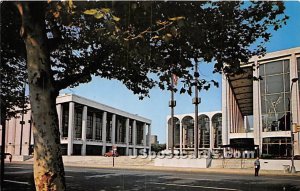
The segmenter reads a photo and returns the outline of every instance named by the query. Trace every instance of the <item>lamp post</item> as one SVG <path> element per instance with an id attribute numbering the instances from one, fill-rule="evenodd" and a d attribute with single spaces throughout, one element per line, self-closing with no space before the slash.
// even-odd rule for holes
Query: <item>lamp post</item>
<path id="1" fill-rule="evenodd" d="M 293 90 L 292 92 L 293 84 L 298 81 L 298 78 L 293 78 L 292 81 L 291 85 L 290 104 L 290 123 L 291 139 L 291 147 L 292 151 L 291 156 L 292 154 L 291 159 L 291 164 L 292 162 L 291 169 L 291 173 L 296 173 L 296 170 L 294 164 L 294 137 L 292 125 L 293 124 L 292 111 L 291 103 L 292 101 L 292 96 Z"/>
<path id="2" fill-rule="evenodd" d="M 196 60 L 195 65 L 195 71 L 194 75 L 195 79 L 195 99 L 194 97 L 192 101 L 194 105 L 195 103 L 195 112 L 194 129 L 194 154 L 195 158 L 198 158 L 199 143 L 198 138 L 199 131 L 198 124 L 198 105 L 200 102 L 200 100 L 198 96 L 198 79 L 199 75 L 198 70 L 198 64 Z"/>

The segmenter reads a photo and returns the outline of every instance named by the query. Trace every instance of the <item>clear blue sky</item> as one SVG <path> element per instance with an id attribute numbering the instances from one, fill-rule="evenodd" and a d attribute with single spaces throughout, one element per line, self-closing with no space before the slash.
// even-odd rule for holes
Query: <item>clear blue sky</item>
<path id="1" fill-rule="evenodd" d="M 170 92 L 160 90 L 158 88 L 151 90 L 150 97 L 140 101 L 136 95 L 135 95 L 119 82 L 115 80 L 109 80 L 98 78 L 94 78 L 89 84 L 82 84 L 78 87 L 62 91 L 61 93 L 73 93 L 96 101 L 122 110 L 148 118 L 152 120 L 152 134 L 158 135 L 158 139 L 160 143 L 165 143 L 166 139 L 166 116 L 170 114 L 170 109 L 168 106 L 168 102 L 170 99 Z M 291 2 L 286 2 L 286 12 L 290 17 L 287 23 L 288 24 L 278 31 L 274 32 L 270 42 L 266 44 L 268 52 L 271 52 L 300 46 L 300 2 L 295 1 Z M 216 74 L 212 74 L 212 65 L 206 64 L 200 64 L 199 68 L 201 76 L 207 79 L 212 79 L 217 80 L 220 84 L 220 88 L 213 87 L 208 91 L 201 92 L 200 95 L 202 101 L 199 107 L 199 112 L 204 112 L 221 110 L 221 76 Z M 177 102 L 177 106 L 175 108 L 175 114 L 193 113 L 194 109 L 194 105 L 192 103 L 192 99 L 189 95 L 175 94 L 175 98 Z"/>

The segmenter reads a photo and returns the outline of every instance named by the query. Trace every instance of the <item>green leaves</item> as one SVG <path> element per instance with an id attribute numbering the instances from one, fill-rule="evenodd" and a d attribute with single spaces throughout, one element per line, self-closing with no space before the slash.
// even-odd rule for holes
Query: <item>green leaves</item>
<path id="1" fill-rule="evenodd" d="M 98 10 L 96 9 L 89 9 L 91 10 L 87 10 L 82 13 L 89 15 L 94 15 L 98 13 Z"/>
<path id="2" fill-rule="evenodd" d="M 119 22 L 120 20 L 120 18 L 115 16 L 114 14 L 113 16 L 111 9 L 107 8 L 103 8 L 99 9 L 89 9 L 84 11 L 83 13 L 87 15 L 91 15 L 95 17 L 97 19 L 101 19 L 105 17 L 110 18 L 116 22 Z"/>
<path id="3" fill-rule="evenodd" d="M 262 55 L 265 51 L 265 42 L 270 39 L 270 30 L 280 29 L 288 17 L 282 14 L 285 6 L 281 3 L 258 1 L 248 3 L 219 1 L 215 2 L 207 2 L 197 1 L 189 2 L 179 1 L 175 2 L 169 1 L 128 2 L 118 1 L 108 2 L 104 1 L 94 2 L 86 2 L 72 1 L 74 14 L 70 14 L 61 3 L 52 2 L 48 4 L 56 6 L 51 13 L 47 11 L 47 32 L 56 37 L 48 40 L 50 45 L 54 44 L 51 54 L 52 68 L 55 80 L 59 88 L 65 88 L 72 85 L 76 86 L 89 81 L 89 76 L 94 75 L 109 79 L 116 79 L 122 82 L 129 89 L 140 96 L 149 96 L 149 89 L 156 86 L 162 89 L 168 89 L 170 82 L 170 72 L 174 72 L 180 77 L 183 87 L 178 87 L 178 92 L 191 94 L 194 85 L 193 66 L 191 61 L 195 58 L 215 65 L 215 72 L 237 72 L 241 61 L 246 62 L 254 55 Z M 204 82 L 199 79 L 199 89 L 209 89 L 212 85 L 219 86 L 218 82 L 209 80 Z M 69 15 L 70 22 L 64 22 L 64 15 Z M 8 32 L 19 35 L 19 30 Z M 10 38 L 12 46 L 16 38 Z M 254 44 L 259 41 L 258 45 Z"/>

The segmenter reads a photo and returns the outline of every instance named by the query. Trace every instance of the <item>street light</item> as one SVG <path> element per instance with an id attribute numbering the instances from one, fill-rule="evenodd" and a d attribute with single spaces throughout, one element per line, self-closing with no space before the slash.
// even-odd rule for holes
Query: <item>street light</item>
<path id="1" fill-rule="evenodd" d="M 296 173 L 296 170 L 294 164 L 294 137 L 292 125 L 293 124 L 292 111 L 291 103 L 292 99 L 292 95 L 293 91 L 292 92 L 293 84 L 298 81 L 298 78 L 293 78 L 292 81 L 291 85 L 290 104 L 290 123 L 291 139 L 291 143 L 292 151 L 291 156 L 292 154 L 291 159 L 292 164 L 291 167 L 291 173 Z"/>

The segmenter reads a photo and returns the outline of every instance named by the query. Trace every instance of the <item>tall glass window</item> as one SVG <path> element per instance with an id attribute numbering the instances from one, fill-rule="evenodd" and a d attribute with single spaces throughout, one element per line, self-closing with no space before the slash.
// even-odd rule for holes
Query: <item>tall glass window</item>
<path id="1" fill-rule="evenodd" d="M 116 116 L 116 133 L 115 131 L 116 135 L 116 142 L 119 143 L 125 143 L 126 129 L 126 118 L 125 118 L 121 116 Z"/>
<path id="2" fill-rule="evenodd" d="M 93 113 L 89 112 L 87 114 L 87 124 L 86 135 L 86 139 L 92 139 L 92 135 L 93 131 L 92 133 L 93 123 Z"/>
<path id="3" fill-rule="evenodd" d="M 199 147 L 202 148 L 209 148 L 210 146 L 210 124 L 209 117 L 205 115 L 201 115 L 200 117 L 199 115 L 199 120 L 198 125 L 200 136 L 200 140 L 199 144 L 200 143 Z"/>
<path id="4" fill-rule="evenodd" d="M 95 133 L 96 133 L 95 135 L 95 139 L 98 140 L 102 140 L 102 122 L 101 118 L 102 116 L 98 114 L 96 114 L 96 118 L 95 123 L 96 121 L 95 128 L 96 128 Z"/>
<path id="5" fill-rule="evenodd" d="M 142 143 L 143 135 L 143 123 L 139 122 L 137 122 L 136 124 L 137 128 L 136 126 L 137 135 L 137 139 L 136 137 L 137 143 L 139 145 L 143 144 Z"/>
<path id="6" fill-rule="evenodd" d="M 190 116 L 186 116 L 182 119 L 183 133 L 183 148 L 193 148 L 194 146 L 194 119 Z"/>
<path id="7" fill-rule="evenodd" d="M 217 148 L 222 146 L 222 114 L 219 113 L 215 115 L 212 118 L 213 132 L 214 130 L 213 134 L 214 138 L 214 148 Z"/>
<path id="8" fill-rule="evenodd" d="M 286 131 L 290 130 L 289 120 L 290 116 L 290 98 L 290 73 L 289 60 L 283 60 L 279 61 L 275 61 L 260 65 L 260 76 L 264 79 L 260 81 L 261 102 L 262 124 L 263 131 Z"/>
<path id="9" fill-rule="evenodd" d="M 76 108 L 75 111 L 75 133 L 74 131 L 75 135 L 75 138 L 77 138 L 81 139 L 82 137 L 82 109 Z"/>
<path id="10" fill-rule="evenodd" d="M 63 133 L 62 137 L 68 137 L 68 126 L 69 122 L 68 124 L 69 118 L 69 103 L 65 103 L 67 104 L 63 104 L 63 105 L 62 109 L 63 107 L 62 123 L 62 133 Z"/>
<path id="11" fill-rule="evenodd" d="M 107 142 L 111 142 L 112 138 L 112 115 L 111 113 L 107 113 L 107 117 L 106 132 L 106 140 Z"/>

